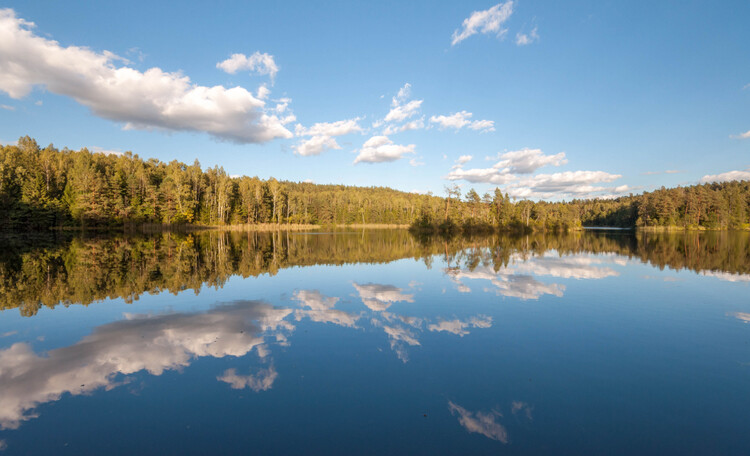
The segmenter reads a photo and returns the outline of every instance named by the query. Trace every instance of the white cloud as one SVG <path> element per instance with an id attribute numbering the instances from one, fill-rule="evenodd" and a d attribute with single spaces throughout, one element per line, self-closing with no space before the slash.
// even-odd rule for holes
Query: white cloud
<path id="1" fill-rule="evenodd" d="M 470 119 L 473 115 L 473 114 L 464 110 L 450 115 L 442 115 L 430 117 L 430 122 L 438 125 L 440 129 L 452 128 L 458 130 L 464 127 L 485 132 L 494 131 L 494 121 L 484 120 L 471 121 Z"/>
<path id="2" fill-rule="evenodd" d="M 750 180 L 750 168 L 746 169 L 748 170 L 743 171 L 735 170 L 715 175 L 705 175 L 700 179 L 700 183 L 723 182 L 729 181 L 733 181 Z"/>
<path id="3" fill-rule="evenodd" d="M 407 146 L 395 144 L 386 136 L 373 136 L 364 143 L 357 156 L 354 161 L 354 164 L 361 163 L 378 163 L 395 161 L 402 158 L 406 154 L 414 153 L 415 145 L 413 144 Z"/>
<path id="4" fill-rule="evenodd" d="M 17 17 L 12 9 L 0 9 L 0 90 L 15 99 L 23 98 L 36 86 L 43 86 L 51 92 L 69 97 L 89 108 L 98 116 L 125 124 L 125 129 L 152 129 L 205 132 L 218 139 L 241 143 L 261 143 L 277 138 L 288 138 L 292 136 L 278 117 L 267 110 L 264 102 L 242 87 L 226 88 L 222 86 L 209 87 L 197 85 L 179 72 L 167 72 L 157 68 L 151 68 L 143 72 L 127 66 L 127 61 L 108 51 L 96 52 L 84 47 L 71 46 L 63 47 L 58 42 L 35 35 L 31 30 L 35 25 Z"/>
<path id="5" fill-rule="evenodd" d="M 546 155 L 539 149 L 522 149 L 501 154 L 497 163 L 490 168 L 463 169 L 461 164 L 456 164 L 445 178 L 452 181 L 463 180 L 473 183 L 485 183 L 505 186 L 504 190 L 512 197 L 527 198 L 550 198 L 570 196 L 580 198 L 595 197 L 610 198 L 624 194 L 632 189 L 626 185 L 614 187 L 595 186 L 595 184 L 613 181 L 623 176 L 599 171 L 572 171 L 550 174 L 539 174 L 526 178 L 520 178 L 519 175 L 532 173 L 543 166 L 560 166 L 568 163 L 564 153 Z"/>
<path id="6" fill-rule="evenodd" d="M 737 139 L 749 139 L 750 137 L 750 130 L 747 131 L 738 135 L 731 135 L 730 138 Z"/>
<path id="7" fill-rule="evenodd" d="M 453 166 L 450 168 L 453 170 L 461 168 L 466 163 L 472 160 L 474 156 L 470 155 L 462 155 L 455 161 Z"/>
<path id="8" fill-rule="evenodd" d="M 379 128 L 385 126 L 381 134 L 386 136 L 406 131 L 415 130 L 425 128 L 424 116 L 409 121 L 399 125 L 399 123 L 414 117 L 419 113 L 423 100 L 408 100 L 411 96 L 411 84 L 406 83 L 397 93 L 392 99 L 390 109 L 386 116 L 382 119 L 377 120 L 371 125 L 375 128 Z"/>
<path id="9" fill-rule="evenodd" d="M 517 179 L 515 174 L 529 174 L 544 166 L 560 166 L 567 163 L 564 152 L 553 155 L 546 155 L 539 149 L 523 149 L 504 153 L 499 156 L 500 160 L 490 168 L 461 169 L 465 162 L 460 159 L 453 167 L 451 172 L 445 178 L 449 180 L 465 180 L 472 183 L 489 183 L 497 185 L 505 185 Z"/>
<path id="10" fill-rule="evenodd" d="M 498 4 L 486 10 L 472 12 L 470 16 L 464 20 L 460 29 L 455 30 L 452 36 L 452 45 L 456 45 L 467 38 L 478 33 L 489 34 L 493 33 L 500 37 L 508 31 L 501 26 L 508 20 L 513 12 L 513 1 L 506 1 L 508 2 Z"/>
<path id="11" fill-rule="evenodd" d="M 553 166 L 560 166 L 568 163 L 564 152 L 553 155 L 546 155 L 539 149 L 527 149 L 507 152 L 499 156 L 500 160 L 492 167 L 511 173 L 526 174 L 530 174 L 542 167 L 550 165 Z"/>
<path id="12" fill-rule="evenodd" d="M 118 156 L 123 155 L 123 152 L 116 150 L 105 149 L 100 147 L 95 146 L 93 147 L 92 148 L 92 152 L 97 153 L 101 153 L 107 155 L 114 155 Z"/>
<path id="13" fill-rule="evenodd" d="M 265 100 L 270 95 L 270 91 L 265 84 L 261 84 L 257 90 L 256 96 L 258 99 Z"/>
<path id="14" fill-rule="evenodd" d="M 2 109 L 10 111 L 15 111 L 16 108 L 13 106 L 2 104 L 0 104 L 0 109 Z"/>
<path id="15" fill-rule="evenodd" d="M 300 141 L 293 149 L 296 155 L 309 156 L 318 155 L 327 150 L 336 149 L 341 149 L 341 148 L 333 137 L 326 136 L 315 136 L 309 139 Z"/>
<path id="16" fill-rule="evenodd" d="M 311 136 L 311 139 L 303 140 L 294 147 L 294 152 L 299 155 L 305 156 L 318 155 L 326 150 L 335 149 L 342 149 L 333 137 L 340 136 L 364 131 L 358 123 L 361 118 L 355 118 L 328 123 L 324 122 L 315 124 L 307 129 L 298 123 L 295 130 L 297 136 Z"/>
<path id="17" fill-rule="evenodd" d="M 233 54 L 230 58 L 216 64 L 216 67 L 230 74 L 235 74 L 239 71 L 243 70 L 260 75 L 268 75 L 273 81 L 279 70 L 272 55 L 265 53 L 255 52 L 249 57 L 244 54 L 239 53 Z"/>
<path id="18" fill-rule="evenodd" d="M 298 124 L 296 127 L 295 132 L 297 136 L 340 136 L 358 132 L 362 132 L 362 128 L 358 123 L 360 119 L 359 117 L 350 119 L 327 123 L 328 122 L 315 123 L 312 127 L 306 128 Z"/>
<path id="19" fill-rule="evenodd" d="M 454 166 L 454 169 L 445 178 L 452 181 L 463 180 L 473 183 L 488 183 L 496 185 L 504 185 L 516 179 L 516 176 L 502 171 L 495 168 L 486 168 L 462 169 L 464 168 Z"/>
<path id="20" fill-rule="evenodd" d="M 424 116 L 401 125 L 387 125 L 383 131 L 383 135 L 390 135 L 403 132 L 405 131 L 416 130 L 424 128 Z"/>
<path id="21" fill-rule="evenodd" d="M 412 100 L 403 105 L 399 105 L 393 106 L 389 112 L 384 119 L 385 122 L 399 122 L 404 120 L 413 116 L 417 113 L 421 106 L 424 100 Z"/>
<path id="22" fill-rule="evenodd" d="M 528 45 L 539 40 L 538 32 L 538 28 L 535 26 L 529 34 L 518 32 L 516 35 L 516 44 L 519 46 Z"/>
<path id="23" fill-rule="evenodd" d="M 406 82 L 403 87 L 399 89 L 396 96 L 392 98 L 392 104 L 391 102 L 392 107 L 398 106 L 404 102 L 411 97 L 411 84 Z"/>
<path id="24" fill-rule="evenodd" d="M 522 198 L 576 197 L 580 198 L 591 197 L 601 194 L 607 194 L 612 195 L 625 193 L 629 190 L 629 186 L 608 187 L 596 186 L 592 184 L 613 182 L 623 176 L 602 171 L 570 171 L 561 173 L 547 174 L 539 174 L 528 178 L 515 181 L 505 188 L 510 196 Z"/>
<path id="25" fill-rule="evenodd" d="M 495 131 L 494 125 L 494 121 L 488 120 L 477 120 L 469 123 L 467 128 L 474 130 L 482 132 L 486 132 Z"/>
<path id="26" fill-rule="evenodd" d="M 425 163 L 421 161 L 420 162 L 418 158 L 413 158 L 409 160 L 409 165 L 414 167 L 421 166 L 425 165 Z M 420 159 L 423 157 L 419 157 Z"/>
<path id="27" fill-rule="evenodd" d="M 499 441 L 508 444 L 508 434 L 506 428 L 495 420 L 502 416 L 498 411 L 492 411 L 487 413 L 483 412 L 471 412 L 449 400 L 449 409 L 452 415 L 458 414 L 459 423 L 470 433 L 478 433 L 490 439 Z"/>

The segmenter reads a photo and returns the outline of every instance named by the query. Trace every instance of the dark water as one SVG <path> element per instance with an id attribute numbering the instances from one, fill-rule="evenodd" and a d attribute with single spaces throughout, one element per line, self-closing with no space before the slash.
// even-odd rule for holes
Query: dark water
<path id="1" fill-rule="evenodd" d="M 0 454 L 525 454 L 750 455 L 750 238 L 746 232 L 666 235 L 594 232 L 544 236 L 416 239 L 404 231 L 371 231 L 333 234 L 237 233 L 58 239 L 35 238 L 0 240 L 0 395 Z"/>

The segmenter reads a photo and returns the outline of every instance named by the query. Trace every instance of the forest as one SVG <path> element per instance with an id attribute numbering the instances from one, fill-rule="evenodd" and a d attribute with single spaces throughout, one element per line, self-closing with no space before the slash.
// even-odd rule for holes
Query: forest
<path id="1" fill-rule="evenodd" d="M 129 152 L 118 154 L 95 153 L 85 148 L 76 151 L 49 146 L 41 148 L 34 139 L 24 136 L 14 145 L 0 146 L 0 230 L 45 230 L 51 228 L 109 228 L 147 224 L 216 226 L 237 225 L 362 225 L 373 224 L 410 225 L 418 232 L 529 231 L 563 231 L 584 226 L 639 227 L 674 227 L 690 229 L 750 229 L 750 181 L 737 181 L 672 188 L 612 199 L 593 199 L 552 202 L 511 199 L 499 189 L 481 195 L 472 188 L 464 192 L 458 185 L 446 186 L 444 195 L 408 193 L 382 187 L 361 187 L 294 182 L 230 176 L 219 166 L 203 170 L 197 161 L 190 165 L 175 161 L 165 163 L 155 159 L 145 160 Z"/>

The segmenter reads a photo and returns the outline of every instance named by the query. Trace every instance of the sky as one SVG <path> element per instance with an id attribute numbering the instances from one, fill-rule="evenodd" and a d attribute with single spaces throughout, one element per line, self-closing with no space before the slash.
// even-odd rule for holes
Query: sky
<path id="1" fill-rule="evenodd" d="M 43 145 L 119 153 L 130 151 L 144 158 L 224 167 L 228 174 L 361 186 L 386 186 L 405 191 L 443 193 L 447 184 L 489 193 L 497 186 L 515 198 L 558 200 L 617 196 L 660 188 L 750 177 L 750 2 L 744 1 L 473 1 L 181 2 L 22 1 L 0 4 L 0 143 L 9 144 L 28 134 Z"/>

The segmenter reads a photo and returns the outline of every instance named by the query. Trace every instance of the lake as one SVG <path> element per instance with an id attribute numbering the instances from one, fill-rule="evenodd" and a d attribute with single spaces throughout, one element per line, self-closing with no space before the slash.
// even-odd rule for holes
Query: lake
<path id="1" fill-rule="evenodd" d="M 0 454 L 261 454 L 472 454 L 529 454 L 750 455 L 750 234 L 726 232 L 682 233 L 585 232 L 510 236 L 416 238 L 403 229 L 324 233 L 165 233 L 148 236 L 18 236 L 0 241 Z"/>

